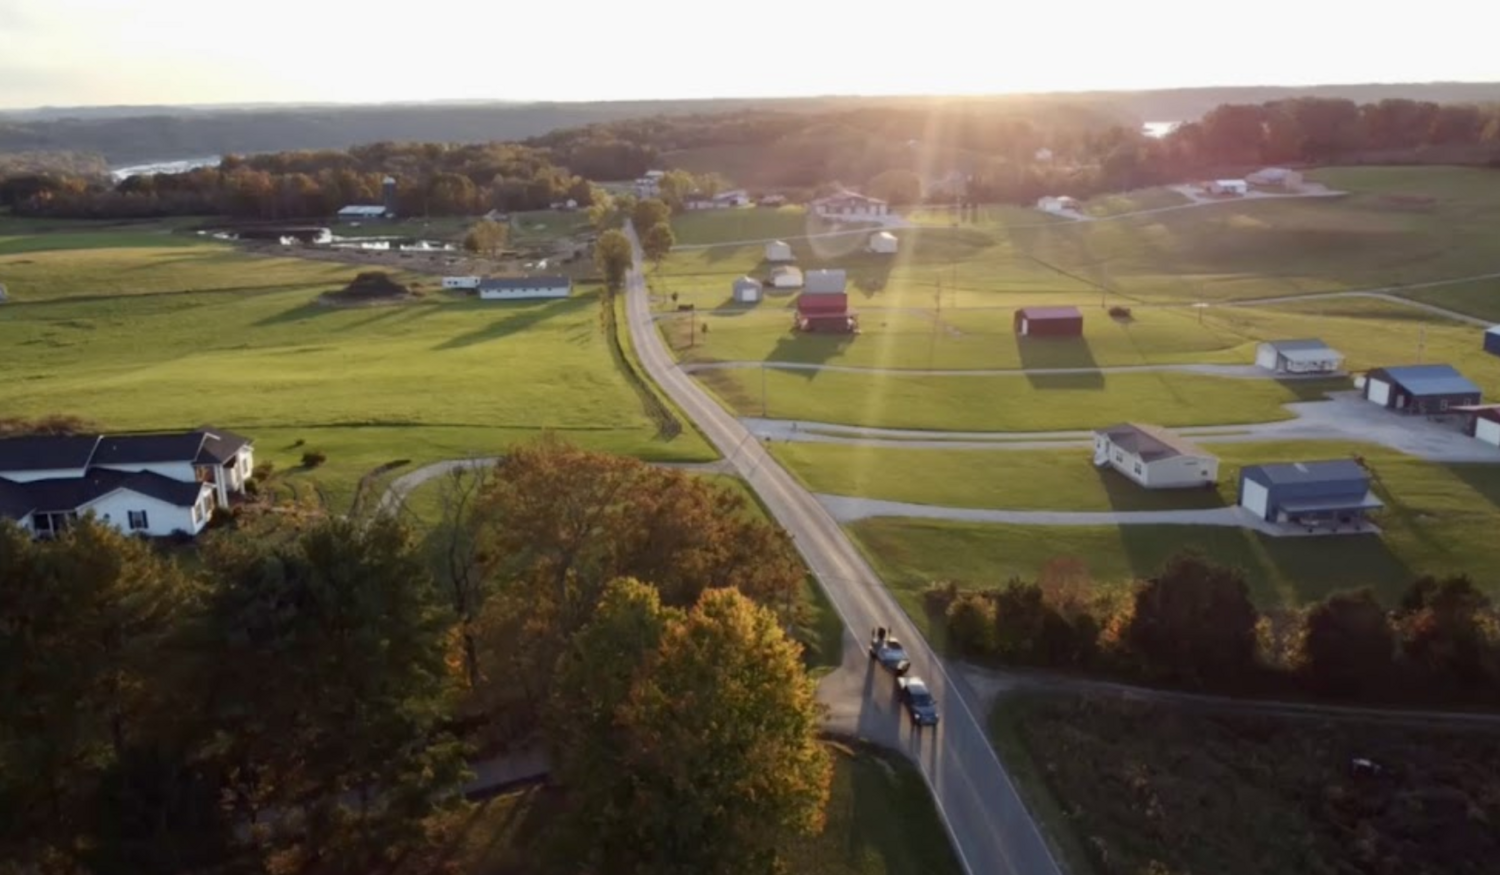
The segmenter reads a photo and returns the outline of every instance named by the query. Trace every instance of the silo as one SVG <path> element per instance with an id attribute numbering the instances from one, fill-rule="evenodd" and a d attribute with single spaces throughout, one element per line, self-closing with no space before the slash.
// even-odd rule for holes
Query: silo
<path id="1" fill-rule="evenodd" d="M 394 177 L 386 176 L 382 182 L 383 205 L 387 213 L 392 216 L 396 215 L 397 205 L 397 182 Z"/>

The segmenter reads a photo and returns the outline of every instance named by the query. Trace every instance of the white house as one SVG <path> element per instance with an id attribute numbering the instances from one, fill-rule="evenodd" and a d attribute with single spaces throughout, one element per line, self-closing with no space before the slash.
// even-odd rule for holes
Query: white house
<path id="1" fill-rule="evenodd" d="M 846 189 L 812 201 L 809 205 L 811 211 L 818 215 L 827 217 L 864 216 L 883 216 L 888 214 L 889 206 L 885 201 L 857 193 Z"/>
<path id="2" fill-rule="evenodd" d="M 1299 339 L 1262 342 L 1257 346 L 1256 365 L 1273 372 L 1301 374 L 1308 373 L 1333 373 L 1340 370 L 1344 356 L 1317 339 Z"/>
<path id="3" fill-rule="evenodd" d="M 1209 182 L 1205 187 L 1208 193 L 1218 195 L 1245 196 L 1249 190 L 1249 185 L 1244 179 L 1222 179 Z"/>
<path id="4" fill-rule="evenodd" d="M 750 198 L 748 192 L 743 189 L 736 189 L 728 191 L 721 192 L 714 196 L 714 200 L 720 207 L 742 207 L 750 204 Z"/>
<path id="5" fill-rule="evenodd" d="M 895 254 L 898 250 L 898 239 L 888 231 L 881 231 L 874 234 L 869 238 L 868 249 L 871 253 L 886 254 Z"/>
<path id="6" fill-rule="evenodd" d="M 447 289 L 477 289 L 480 283 L 481 278 L 477 276 L 446 276 L 441 279 L 442 288 Z"/>
<path id="7" fill-rule="evenodd" d="M 1077 200 L 1069 196 L 1044 196 L 1038 199 L 1036 206 L 1039 210 L 1051 213 L 1058 213 L 1068 211 L 1078 211 L 1079 207 Z"/>
<path id="8" fill-rule="evenodd" d="M 573 282 L 569 278 L 560 276 L 532 276 L 526 277 L 486 278 L 481 280 L 477 286 L 480 298 L 486 300 L 558 299 L 570 297 Z"/>
<path id="9" fill-rule="evenodd" d="M 1109 466 L 1145 488 L 1179 488 L 1210 485 L 1217 481 L 1218 459 L 1194 444 L 1162 428 L 1145 424 L 1125 423 L 1094 432 L 1094 464 L 1100 467 Z"/>
<path id="10" fill-rule="evenodd" d="M 762 283 L 748 276 L 742 276 L 734 281 L 732 288 L 733 300 L 738 303 L 757 303 L 761 298 L 763 288 Z"/>
<path id="11" fill-rule="evenodd" d="M 1269 167 L 1254 172 L 1246 176 L 1246 182 L 1254 185 L 1282 189 L 1288 191 L 1296 191 L 1301 189 L 1304 181 L 1301 173 L 1287 168 Z"/>
<path id="12" fill-rule="evenodd" d="M 660 181 L 666 172 L 659 170 L 649 170 L 641 177 L 634 180 L 633 186 L 636 196 L 642 199 L 659 197 L 660 193 Z"/>
<path id="13" fill-rule="evenodd" d="M 769 262 L 789 262 L 794 260 L 791 246 L 784 241 L 777 240 L 765 243 L 764 252 L 765 260 Z"/>
<path id="14" fill-rule="evenodd" d="M 389 216 L 389 212 L 384 205 L 348 205 L 338 210 L 337 217 L 342 221 L 381 219 Z"/>
<path id="15" fill-rule="evenodd" d="M 226 431 L 204 427 L 193 432 L 125 435 L 33 436 L 0 440 L 0 518 L 13 519 L 37 536 L 53 536 L 87 513 L 128 533 L 159 537 L 180 532 L 193 535 L 205 528 L 215 506 L 229 507 L 230 494 L 242 493 L 254 467 L 251 441 Z"/>
<path id="16" fill-rule="evenodd" d="M 784 289 L 792 289 L 801 288 L 803 284 L 803 274 L 801 270 L 794 266 L 783 265 L 775 268 L 771 272 L 771 284 L 773 288 Z"/>

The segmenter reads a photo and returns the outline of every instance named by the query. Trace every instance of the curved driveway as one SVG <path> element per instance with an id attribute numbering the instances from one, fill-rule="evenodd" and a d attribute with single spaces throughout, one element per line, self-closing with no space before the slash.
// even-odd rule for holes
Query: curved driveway
<path id="1" fill-rule="evenodd" d="M 625 227 L 635 250 L 635 266 L 627 276 L 627 316 L 637 352 L 646 371 L 702 431 L 760 497 L 776 520 L 786 529 L 846 625 L 844 665 L 820 684 L 820 697 L 830 705 L 830 723 L 903 751 L 918 764 L 965 869 L 972 875 L 1060 875 L 1056 861 L 989 742 L 984 726 L 983 698 L 946 668 L 838 525 L 836 520 L 774 461 L 742 424 L 710 398 L 671 360 L 651 317 L 639 245 L 632 227 Z M 878 624 L 904 640 L 913 658 L 913 672 L 926 678 L 944 712 L 941 726 L 918 733 L 911 731 L 894 698 L 892 679 L 873 670 L 859 643 Z"/>

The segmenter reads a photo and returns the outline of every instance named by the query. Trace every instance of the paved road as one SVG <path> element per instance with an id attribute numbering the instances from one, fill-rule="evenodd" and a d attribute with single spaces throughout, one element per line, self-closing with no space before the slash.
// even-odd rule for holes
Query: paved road
<path id="1" fill-rule="evenodd" d="M 830 704 L 834 724 L 855 726 L 860 734 L 902 750 L 915 761 L 928 784 L 957 852 L 970 875 L 1057 875 L 1060 869 L 985 734 L 980 697 L 964 682 L 955 680 L 826 510 L 769 457 L 757 439 L 706 395 L 670 358 L 652 320 L 641 265 L 643 260 L 633 230 L 626 227 L 636 251 L 636 266 L 627 277 L 627 316 L 637 352 L 646 371 L 697 425 L 761 498 L 771 513 L 788 532 L 846 625 L 845 665 L 824 681 L 819 692 Z M 927 679 L 944 712 L 941 726 L 916 734 L 900 716 L 891 679 L 876 672 L 859 652 L 860 642 L 877 625 L 885 625 L 907 644 L 913 658 L 913 672 Z"/>

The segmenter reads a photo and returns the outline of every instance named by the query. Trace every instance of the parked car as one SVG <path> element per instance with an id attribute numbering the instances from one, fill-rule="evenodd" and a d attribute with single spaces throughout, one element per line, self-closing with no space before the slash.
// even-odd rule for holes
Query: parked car
<path id="1" fill-rule="evenodd" d="M 925 726 L 937 726 L 939 715 L 935 701 L 924 681 L 916 676 L 907 676 L 898 678 L 899 695 L 908 712 L 913 726 L 919 729 Z"/>
<path id="2" fill-rule="evenodd" d="M 869 649 L 870 658 L 878 662 L 880 666 L 898 677 L 905 674 L 910 668 L 909 658 L 900 642 L 889 634 L 883 626 L 874 631 Z"/>

